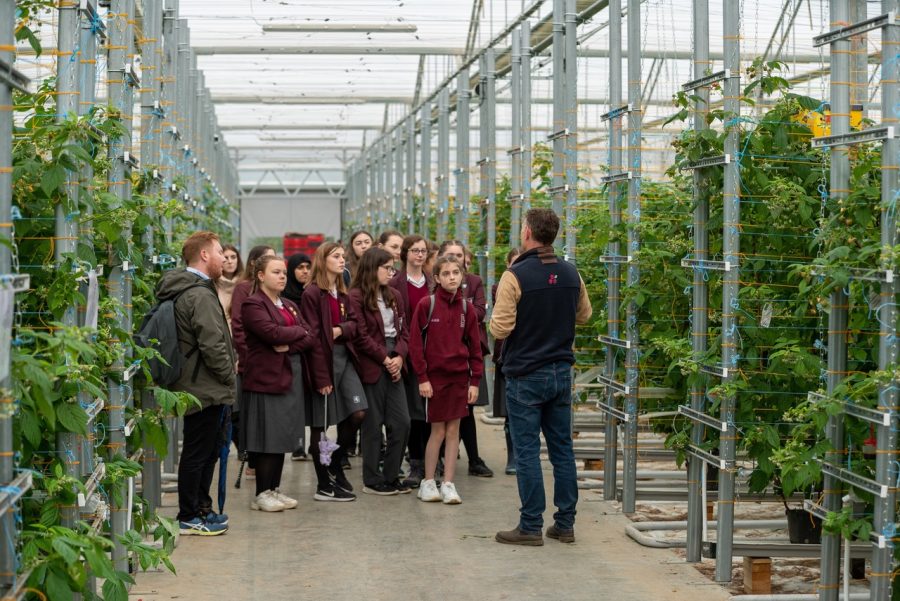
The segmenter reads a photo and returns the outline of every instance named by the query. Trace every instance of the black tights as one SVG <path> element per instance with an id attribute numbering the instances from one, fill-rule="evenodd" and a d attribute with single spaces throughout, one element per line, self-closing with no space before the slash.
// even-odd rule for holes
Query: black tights
<path id="1" fill-rule="evenodd" d="M 476 425 L 472 405 L 470 405 L 468 415 L 460 420 L 460 439 L 465 448 L 468 459 L 470 463 L 480 458 L 478 448 Z"/>
<path id="2" fill-rule="evenodd" d="M 408 443 L 409 457 L 411 461 L 419 460 L 424 461 L 426 443 L 430 435 L 430 424 L 423 420 L 417 420 L 413 419 L 410 423 L 410 430 Z"/>
<path id="3" fill-rule="evenodd" d="M 255 464 L 256 474 L 256 494 L 258 495 L 268 490 L 273 490 L 280 487 L 284 461 L 284 454 L 262 453 L 251 452 L 250 456 L 253 460 Z"/>
<path id="4" fill-rule="evenodd" d="M 320 463 L 318 443 L 324 430 L 322 427 L 311 427 L 308 451 L 313 459 L 319 487 L 322 488 L 331 485 L 328 476 L 328 471 L 342 470 L 341 463 L 354 439 L 365 416 L 365 411 L 358 411 L 353 413 L 337 425 L 338 435 L 337 443 L 340 447 L 331 455 L 331 462 L 329 466 L 324 466 Z"/>

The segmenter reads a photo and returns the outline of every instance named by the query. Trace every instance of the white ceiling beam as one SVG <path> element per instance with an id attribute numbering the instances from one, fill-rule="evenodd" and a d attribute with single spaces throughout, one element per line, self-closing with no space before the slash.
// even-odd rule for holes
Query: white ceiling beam
<path id="1" fill-rule="evenodd" d="M 334 33 L 416 33 L 418 29 L 417 25 L 396 23 L 391 24 L 379 23 L 352 23 L 348 24 L 330 23 L 271 23 L 262 25 L 263 32 L 311 32 Z"/>
<path id="2" fill-rule="evenodd" d="M 465 51 L 463 48 L 450 47 L 418 46 L 346 45 L 335 46 L 319 45 L 268 45 L 264 46 L 238 45 L 218 45 L 210 46 L 198 45 L 191 47 L 197 56 L 220 55 L 278 55 L 282 54 L 295 55 L 408 55 L 416 56 L 429 55 L 463 56 Z"/>

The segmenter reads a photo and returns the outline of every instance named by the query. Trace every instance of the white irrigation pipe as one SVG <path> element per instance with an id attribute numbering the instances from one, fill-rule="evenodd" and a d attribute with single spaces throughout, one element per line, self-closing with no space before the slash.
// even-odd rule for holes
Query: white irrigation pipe
<path id="1" fill-rule="evenodd" d="M 812 594 L 762 594 L 734 595 L 729 598 L 730 601 L 818 601 L 819 595 L 814 593 Z M 848 596 L 842 596 L 842 601 L 868 601 L 870 598 L 869 592 L 863 593 L 853 593 Z"/>
<path id="2" fill-rule="evenodd" d="M 687 530 L 687 521 L 636 522 L 625 526 L 626 534 L 641 545 L 654 548 L 682 548 L 686 546 L 686 540 L 676 540 L 668 541 L 660 540 L 646 534 L 646 532 L 680 530 Z M 779 529 L 788 527 L 785 519 L 773 519 L 771 520 L 737 520 L 734 524 L 734 529 L 751 529 L 755 528 L 768 529 Z M 704 519 L 706 529 L 717 529 L 717 521 L 708 522 Z"/>

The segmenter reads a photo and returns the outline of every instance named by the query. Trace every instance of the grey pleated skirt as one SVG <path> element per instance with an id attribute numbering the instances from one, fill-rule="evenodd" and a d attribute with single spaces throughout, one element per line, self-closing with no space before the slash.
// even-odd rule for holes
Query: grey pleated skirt
<path id="1" fill-rule="evenodd" d="M 244 449 L 250 452 L 267 453 L 288 453 L 302 446 L 305 432 L 307 404 L 304 391 L 301 354 L 290 354 L 290 361 L 293 374 L 291 391 L 284 394 L 270 394 L 243 390 L 241 397 L 241 423 L 240 432 Z"/>
<path id="2" fill-rule="evenodd" d="M 348 350 L 344 344 L 335 344 L 333 352 L 333 373 L 334 391 L 327 396 L 328 407 L 327 412 L 327 426 L 339 423 L 355 412 L 368 409 L 368 405 L 363 386 L 353 365 Z M 311 393 L 312 401 L 308 403 L 306 412 L 307 426 L 320 428 L 325 426 L 325 397 L 317 391 Z"/>

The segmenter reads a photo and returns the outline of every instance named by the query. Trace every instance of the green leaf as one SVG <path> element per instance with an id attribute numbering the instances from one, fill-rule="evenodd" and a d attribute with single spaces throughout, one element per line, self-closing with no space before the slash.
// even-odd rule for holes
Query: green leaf
<path id="1" fill-rule="evenodd" d="M 71 432 L 87 435 L 87 423 L 88 419 L 86 411 L 80 405 L 76 403 L 65 402 L 57 406 L 57 419 L 64 429 Z"/>
<path id="2" fill-rule="evenodd" d="M 59 537 L 52 540 L 52 547 L 62 558 L 65 563 L 70 564 L 74 564 L 78 559 L 78 552 L 70 546 L 68 542 L 63 538 Z"/>
<path id="3" fill-rule="evenodd" d="M 70 587 L 68 578 L 57 571 L 58 567 L 54 565 L 48 573 L 44 584 L 48 598 L 54 601 L 72 601 L 74 598 L 73 592 Z"/>
<path id="4" fill-rule="evenodd" d="M 52 195 L 62 184 L 66 179 L 66 171 L 61 165 L 53 165 L 45 171 L 41 178 L 41 187 L 45 194 L 48 196 Z"/>

